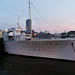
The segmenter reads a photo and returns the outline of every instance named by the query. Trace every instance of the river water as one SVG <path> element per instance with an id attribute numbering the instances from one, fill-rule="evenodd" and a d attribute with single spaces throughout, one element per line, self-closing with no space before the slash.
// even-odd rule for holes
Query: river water
<path id="1" fill-rule="evenodd" d="M 10 55 L 3 55 L 5 56 L 0 56 L 0 75 L 75 75 L 75 62 L 70 61 L 58 60 L 51 59 L 39 58 L 22 56 Z"/>

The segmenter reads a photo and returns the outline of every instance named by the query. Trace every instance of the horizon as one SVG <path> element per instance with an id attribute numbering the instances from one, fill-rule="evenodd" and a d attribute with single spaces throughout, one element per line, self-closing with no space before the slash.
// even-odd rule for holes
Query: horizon
<path id="1" fill-rule="evenodd" d="M 60 33 L 66 31 L 66 32 L 71 31 L 75 31 L 75 9 L 74 11 L 75 7 L 75 0 L 60 0 L 62 1 L 58 0 L 57 1 L 55 0 L 48 0 L 50 1 L 42 0 L 38 1 L 38 0 L 37 1 L 35 0 L 33 1 L 31 0 L 31 4 L 32 4 L 34 5 L 34 7 L 31 5 L 31 12 L 32 26 L 32 30 L 35 30 L 36 32 L 43 31 L 49 31 L 49 33 Z M 29 17 L 29 15 L 28 2 L 27 4 L 28 0 L 15 0 L 17 1 L 9 0 L 1 0 L 0 3 L 0 15 L 1 13 L 0 18 L 0 30 L 3 30 L 8 28 L 17 27 L 18 17 L 19 15 L 20 19 L 20 25 L 23 30 L 25 29 L 26 22 L 25 24 L 26 19 L 30 18 Z M 40 16 L 41 14 L 41 18 Z M 37 10 L 39 11 L 36 11 Z"/>

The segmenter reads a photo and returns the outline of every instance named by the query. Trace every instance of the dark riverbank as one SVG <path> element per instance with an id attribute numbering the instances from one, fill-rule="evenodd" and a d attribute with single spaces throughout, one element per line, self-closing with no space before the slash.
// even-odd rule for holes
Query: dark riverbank
<path id="1" fill-rule="evenodd" d="M 37 58 L 29 57 L 20 56 L 10 55 L 6 55 L 1 58 L 0 59 L 1 60 L 0 65 L 1 63 L 0 68 L 0 75 L 64 75 L 62 74 L 67 75 L 75 75 L 75 62 L 69 61 L 60 60 L 48 59 Z"/>
<path id="2" fill-rule="evenodd" d="M 4 49 L 3 38 L 0 38 L 0 56 L 4 54 Z"/>

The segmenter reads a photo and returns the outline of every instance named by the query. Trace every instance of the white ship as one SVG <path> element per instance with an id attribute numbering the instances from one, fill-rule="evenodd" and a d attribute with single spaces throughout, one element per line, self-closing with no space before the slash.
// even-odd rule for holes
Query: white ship
<path id="1" fill-rule="evenodd" d="M 24 31 L 23 33 L 22 30 L 20 27 L 16 28 L 14 28 L 6 29 L 4 34 L 4 38 L 5 44 L 4 42 L 5 46 L 5 52 L 8 52 L 10 54 L 20 55 L 29 56 L 38 57 L 51 58 L 58 59 L 71 60 L 75 61 L 75 39 L 70 38 L 72 39 L 43 39 L 39 40 L 41 39 L 36 40 L 32 40 L 32 33 L 31 26 L 29 26 L 27 35 Z M 30 14 L 30 19 L 27 20 L 30 20 L 29 25 L 31 25 L 31 16 Z M 29 1 L 29 12 L 30 10 L 30 0 Z"/>

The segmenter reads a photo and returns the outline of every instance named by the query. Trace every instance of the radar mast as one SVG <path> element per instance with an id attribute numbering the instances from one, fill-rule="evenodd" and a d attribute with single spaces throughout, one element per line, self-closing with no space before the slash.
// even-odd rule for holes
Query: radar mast
<path id="1" fill-rule="evenodd" d="M 20 19 L 18 15 L 18 24 L 17 22 L 18 28 L 20 28 L 19 21 Z"/>

